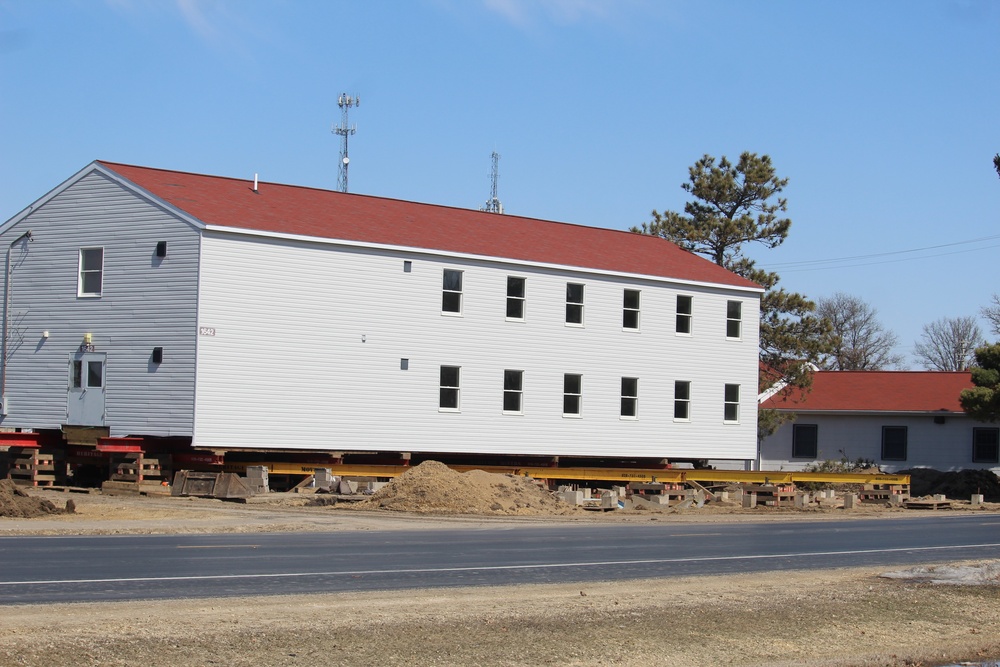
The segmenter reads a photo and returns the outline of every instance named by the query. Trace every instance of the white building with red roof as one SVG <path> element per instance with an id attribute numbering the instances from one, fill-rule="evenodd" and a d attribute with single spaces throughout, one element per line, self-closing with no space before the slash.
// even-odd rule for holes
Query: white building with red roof
<path id="1" fill-rule="evenodd" d="M 339 192 L 95 161 L 0 227 L 7 258 L 1 427 L 63 433 L 68 425 L 116 435 L 179 439 L 198 449 L 339 452 L 408 452 L 748 461 L 756 456 L 757 359 L 760 287 L 662 239 L 633 233 Z"/>
<path id="2" fill-rule="evenodd" d="M 985 469 L 1000 473 L 1000 427 L 973 420 L 964 413 L 959 402 L 961 390 L 973 387 L 970 372 L 906 371 L 816 371 L 811 390 L 786 396 L 779 394 L 765 399 L 760 406 L 795 414 L 795 420 L 785 424 L 761 443 L 760 465 L 763 470 L 799 470 L 825 460 L 870 459 L 887 473 L 921 467 L 940 470 Z"/>

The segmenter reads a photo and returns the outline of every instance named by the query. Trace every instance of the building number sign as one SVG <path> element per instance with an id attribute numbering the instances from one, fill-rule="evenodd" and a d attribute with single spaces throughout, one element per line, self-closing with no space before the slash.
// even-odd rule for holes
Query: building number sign
<path id="1" fill-rule="evenodd" d="M 201 326 L 203 327 L 199 327 L 199 335 L 206 336 L 216 336 L 216 329 L 213 327 L 207 327 Z"/>

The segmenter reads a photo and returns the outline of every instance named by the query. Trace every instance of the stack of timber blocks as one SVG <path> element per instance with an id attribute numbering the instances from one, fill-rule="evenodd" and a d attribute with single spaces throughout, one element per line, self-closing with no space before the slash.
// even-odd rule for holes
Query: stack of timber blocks
<path id="1" fill-rule="evenodd" d="M 253 495 L 269 493 L 268 468 L 265 466 L 247 466 L 246 474 L 247 485 Z"/>
<path id="2" fill-rule="evenodd" d="M 8 477 L 18 485 L 27 486 L 53 486 L 56 480 L 55 457 L 50 453 L 41 453 L 38 448 L 20 447 L 11 446 L 8 453 L 9 459 Z"/>

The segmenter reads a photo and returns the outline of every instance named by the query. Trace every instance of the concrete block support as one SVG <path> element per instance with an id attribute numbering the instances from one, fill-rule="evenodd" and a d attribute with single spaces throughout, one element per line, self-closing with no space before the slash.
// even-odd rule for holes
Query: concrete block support
<path id="1" fill-rule="evenodd" d="M 755 508 L 757 505 L 757 493 L 744 493 L 742 496 L 742 508 Z"/>
<path id="2" fill-rule="evenodd" d="M 797 509 L 804 509 L 809 503 L 810 499 L 808 493 L 797 493 L 794 498 L 794 507 Z"/>
<path id="3" fill-rule="evenodd" d="M 984 494 L 972 494 L 971 499 L 971 506 L 981 506 L 984 501 Z"/>
<path id="4" fill-rule="evenodd" d="M 857 502 L 857 494 L 853 493 L 844 493 L 844 509 L 855 509 Z"/>

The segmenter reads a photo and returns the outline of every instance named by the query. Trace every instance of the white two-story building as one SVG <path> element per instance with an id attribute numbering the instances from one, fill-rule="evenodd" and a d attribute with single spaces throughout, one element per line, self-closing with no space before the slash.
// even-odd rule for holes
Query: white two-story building
<path id="1" fill-rule="evenodd" d="M 0 227 L 6 259 L 1 427 L 61 434 L 68 427 L 89 427 L 114 436 L 182 439 L 195 449 L 404 452 L 752 461 L 756 455 L 757 364 L 760 287 L 660 238 L 625 232 L 331 191 L 94 161 Z"/>

